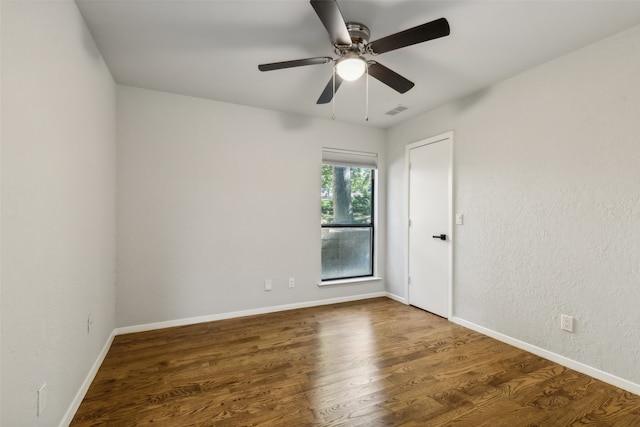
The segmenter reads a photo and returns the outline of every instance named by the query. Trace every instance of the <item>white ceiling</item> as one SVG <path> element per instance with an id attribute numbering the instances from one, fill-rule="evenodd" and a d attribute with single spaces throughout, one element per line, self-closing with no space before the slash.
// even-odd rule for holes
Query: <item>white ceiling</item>
<path id="1" fill-rule="evenodd" d="M 326 31 L 307 0 L 274 1 L 270 0 L 75 0 L 117 83 L 127 85 L 317 117 L 332 118 L 332 104 L 316 105 L 316 101 L 332 74 L 331 64 L 309 66 L 266 72 L 257 71 L 258 64 L 321 56 L 335 56 Z M 447 18 L 451 28 L 450 36 L 379 55 L 376 60 L 414 82 L 416 87 L 401 95 L 372 78 L 369 85 L 369 126 L 388 127 L 598 40 L 640 23 L 640 1 L 584 0 L 421 1 L 391 0 L 362 1 L 340 0 L 339 5 L 345 20 L 363 23 L 371 29 L 371 41 L 441 17 Z M 343 84 L 336 96 L 336 120 L 365 124 L 365 78 L 356 82 Z M 408 106 L 408 110 L 395 116 L 383 114 L 399 105 Z"/>

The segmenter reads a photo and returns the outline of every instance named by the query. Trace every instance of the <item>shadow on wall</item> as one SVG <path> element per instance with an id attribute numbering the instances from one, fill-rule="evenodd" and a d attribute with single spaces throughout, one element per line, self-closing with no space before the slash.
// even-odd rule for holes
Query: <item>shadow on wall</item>
<path id="1" fill-rule="evenodd" d="M 86 26 L 84 21 L 80 13 L 77 18 L 80 22 L 78 27 L 83 28 L 83 32 L 82 36 L 83 40 L 83 45 L 89 57 L 93 59 L 98 62 L 102 62 L 103 60 L 101 53 L 97 47 L 93 37 Z"/>
<path id="2" fill-rule="evenodd" d="M 456 111 L 454 112 L 460 113 L 471 108 L 485 97 L 490 92 L 490 88 L 484 88 L 472 94 L 463 97 L 457 100 L 452 103 L 452 108 Z"/>
<path id="3" fill-rule="evenodd" d="M 279 113 L 280 121 L 284 129 L 292 130 L 299 129 L 303 129 L 309 126 L 312 119 L 309 117 L 294 114 L 286 113 Z"/>

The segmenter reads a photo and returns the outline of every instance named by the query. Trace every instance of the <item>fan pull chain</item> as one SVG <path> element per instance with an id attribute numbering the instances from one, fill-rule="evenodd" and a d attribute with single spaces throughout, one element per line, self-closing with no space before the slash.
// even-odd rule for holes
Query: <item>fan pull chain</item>
<path id="1" fill-rule="evenodd" d="M 366 95 L 365 116 L 365 121 L 367 121 L 367 123 L 369 119 L 368 115 L 369 109 L 369 80 L 368 65 L 367 63 L 365 68 L 366 78 Z"/>
<path id="2" fill-rule="evenodd" d="M 332 93 L 333 91 L 332 100 L 332 120 L 335 120 L 335 92 L 336 94 L 335 83 L 336 69 L 335 64 L 333 68 L 332 81 Z"/>

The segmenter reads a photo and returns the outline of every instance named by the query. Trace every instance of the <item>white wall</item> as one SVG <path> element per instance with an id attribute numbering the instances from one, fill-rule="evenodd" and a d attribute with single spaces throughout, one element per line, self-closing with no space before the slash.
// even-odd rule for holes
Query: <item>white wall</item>
<path id="1" fill-rule="evenodd" d="M 388 162 L 388 289 L 404 297 L 403 273 L 405 240 L 402 230 L 404 186 L 404 154 L 405 144 L 453 129 L 455 133 L 455 211 L 465 215 L 465 224 L 455 228 L 454 315 L 460 318 L 622 378 L 640 385 L 640 327 L 640 119 L 640 26 L 570 54 L 391 129 L 389 133 Z M 569 334 L 558 329 L 561 312 L 576 317 L 576 333 Z"/>
<path id="2" fill-rule="evenodd" d="M 55 426 L 60 422 L 114 328 L 115 284 L 115 85 L 73 1 L 2 1 L 2 215 L 2 311 L 2 417 L 0 424 L 9 427 Z M 47 407 L 42 416 L 36 418 L 36 390 L 46 381 Z M 93 315 L 93 332 L 87 334 L 87 315 Z"/>
<path id="3" fill-rule="evenodd" d="M 2 222 L 0 219 L 0 384 L 2 383 L 2 308 L 2 253 L 1 249 L 2 235 Z M 2 102 L 0 97 L 0 213 L 2 209 L 2 199 L 1 195 L 2 183 L 2 138 L 3 134 L 2 129 Z M 2 16 L 3 4 L 0 0 L 0 95 L 1 97 L 2 83 L 2 44 L 1 40 L 2 30 Z M 0 386 L 0 423 L 2 419 L 2 387 Z"/>
<path id="4" fill-rule="evenodd" d="M 380 152 L 380 168 L 384 171 L 385 131 L 351 125 L 129 87 L 118 87 L 117 279 L 117 322 L 119 326 L 138 325 L 384 291 L 383 281 L 320 288 L 320 182 L 321 150 L 323 146 Z M 384 261 L 384 207 L 379 215 L 379 256 Z M 273 291 L 264 292 L 263 283 L 266 278 L 273 279 Z M 296 277 L 296 288 L 288 289 L 287 277 Z M 379 192 L 383 207 L 385 203 L 383 184 Z M 377 272 L 384 275 L 384 263 Z"/>

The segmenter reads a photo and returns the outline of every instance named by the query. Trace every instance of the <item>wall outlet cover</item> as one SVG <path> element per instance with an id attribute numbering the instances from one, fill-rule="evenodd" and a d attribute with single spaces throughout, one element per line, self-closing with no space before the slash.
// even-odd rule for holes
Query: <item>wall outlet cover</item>
<path id="1" fill-rule="evenodd" d="M 574 320 L 572 316 L 565 315 L 561 315 L 561 329 L 566 331 L 569 332 L 573 332 L 574 326 Z"/>

